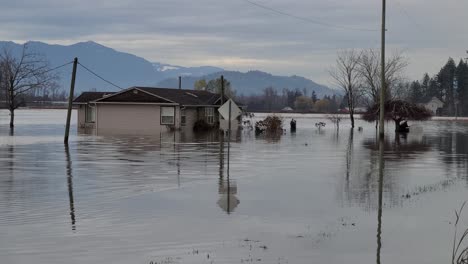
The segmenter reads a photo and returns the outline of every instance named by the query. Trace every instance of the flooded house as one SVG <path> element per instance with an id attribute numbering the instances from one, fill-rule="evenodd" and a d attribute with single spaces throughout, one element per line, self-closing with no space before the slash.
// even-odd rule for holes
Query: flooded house
<path id="1" fill-rule="evenodd" d="M 442 109 L 444 105 L 444 104 L 441 100 L 436 97 L 432 97 L 429 101 L 422 105 L 431 111 L 433 115 L 434 115 L 438 116 L 442 114 Z"/>
<path id="2" fill-rule="evenodd" d="M 222 104 L 221 95 L 207 91 L 148 87 L 131 87 L 119 92 L 84 92 L 72 102 L 77 106 L 78 117 L 77 121 L 79 129 L 92 129 L 98 134 L 153 134 L 181 129 L 193 129 L 196 122 L 202 120 L 207 124 L 215 128 L 219 125 L 220 116 L 217 110 Z M 238 120 L 233 120 L 232 127 L 238 126 Z"/>

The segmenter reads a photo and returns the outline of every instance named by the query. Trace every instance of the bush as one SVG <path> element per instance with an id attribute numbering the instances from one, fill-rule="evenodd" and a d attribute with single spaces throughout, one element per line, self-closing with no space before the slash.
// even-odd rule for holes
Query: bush
<path id="1" fill-rule="evenodd" d="M 283 130 L 282 125 L 283 122 L 281 118 L 273 115 L 274 116 L 269 116 L 267 117 L 263 120 L 256 122 L 255 127 L 256 132 L 259 133 L 267 132 L 270 133 L 275 133 Z"/>

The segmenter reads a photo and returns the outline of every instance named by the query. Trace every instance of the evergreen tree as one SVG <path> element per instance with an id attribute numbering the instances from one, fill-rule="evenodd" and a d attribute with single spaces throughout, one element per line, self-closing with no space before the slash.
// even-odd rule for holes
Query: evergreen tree
<path id="1" fill-rule="evenodd" d="M 339 107 L 340 109 L 344 109 L 348 108 L 348 93 L 346 93 L 343 98 Z"/>
<path id="2" fill-rule="evenodd" d="M 437 77 L 437 75 L 429 80 L 429 84 L 428 88 L 427 95 L 426 95 L 428 99 L 429 100 L 434 97 L 439 98 L 437 99 L 443 100 L 443 95 L 441 91 L 440 86 Z"/>
<path id="3" fill-rule="evenodd" d="M 431 79 L 428 74 L 429 73 L 425 73 L 422 80 L 421 85 L 422 98 L 423 97 L 421 100 L 422 102 L 426 102 L 430 100 L 431 100 L 429 93 L 429 86 Z"/>
<path id="4" fill-rule="evenodd" d="M 423 94 L 422 87 L 419 81 L 415 81 L 411 83 L 410 88 L 409 101 L 416 104 L 419 103 L 423 103 Z"/>
<path id="5" fill-rule="evenodd" d="M 460 115 L 467 116 L 468 114 L 468 67 L 467 63 L 463 62 L 463 60 L 460 60 L 456 70 L 457 91 L 458 107 L 458 114 Z"/>
<path id="6" fill-rule="evenodd" d="M 318 99 L 316 93 L 314 89 L 312 92 L 312 96 L 311 97 L 313 101 L 313 103 L 317 102 Z"/>
<path id="7" fill-rule="evenodd" d="M 453 59 L 449 57 L 449 59 L 445 66 L 441 70 L 438 75 L 438 80 L 442 94 L 444 105 L 444 113 L 451 116 L 455 114 L 455 77 L 456 65 Z"/>

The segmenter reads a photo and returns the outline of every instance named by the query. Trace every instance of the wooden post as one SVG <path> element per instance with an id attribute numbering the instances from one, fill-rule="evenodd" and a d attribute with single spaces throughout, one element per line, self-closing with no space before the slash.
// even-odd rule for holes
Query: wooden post
<path id="1" fill-rule="evenodd" d="M 66 124 L 64 142 L 66 144 L 68 144 L 70 125 L 72 110 L 72 106 L 74 94 L 74 91 L 75 83 L 77 66 L 78 62 L 78 58 L 74 57 L 72 76 L 70 89 L 68 101 L 68 107 Z"/>
<path id="2" fill-rule="evenodd" d="M 179 76 L 178 79 L 179 83 L 178 81 L 178 85 L 179 89 L 183 89 L 181 87 L 182 83 L 182 79 L 181 78 L 183 77 Z"/>
<path id="3" fill-rule="evenodd" d="M 384 126 L 385 108 L 384 110 L 385 104 L 386 87 L 385 70 L 385 42 L 386 20 L 386 0 L 382 0 L 382 18 L 381 41 L 381 88 L 380 95 L 379 128 L 379 134 L 380 138 L 384 138 Z"/>

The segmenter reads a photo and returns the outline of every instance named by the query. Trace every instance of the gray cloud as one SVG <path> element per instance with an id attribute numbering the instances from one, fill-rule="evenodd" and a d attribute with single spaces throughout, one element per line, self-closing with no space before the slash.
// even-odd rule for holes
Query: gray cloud
<path id="1" fill-rule="evenodd" d="M 122 51 L 130 52 L 150 60 L 191 66 L 209 64 L 237 70 L 260 69 L 283 75 L 297 74 L 312 78 L 327 85 L 329 81 L 326 69 L 333 65 L 337 49 L 379 47 L 379 32 L 356 31 L 325 27 L 271 12 L 250 4 L 243 0 L 138 0 L 118 0 L 110 1 L 72 0 L 68 1 L 42 0 L 2 1 L 0 39 L 21 41 L 34 40 L 65 44 L 86 40 L 93 40 Z M 390 1 L 388 17 L 388 44 L 391 49 L 403 50 L 412 63 L 408 69 L 409 78 L 419 78 L 424 71 L 434 72 L 450 56 L 458 59 L 465 54 L 468 32 L 464 23 L 468 2 L 459 0 L 436 1 L 432 0 L 406 0 L 402 1 Z M 295 15 L 346 27 L 378 29 L 380 25 L 380 2 L 373 0 L 329 0 L 325 1 L 311 0 L 254 0 L 257 2 Z"/>

